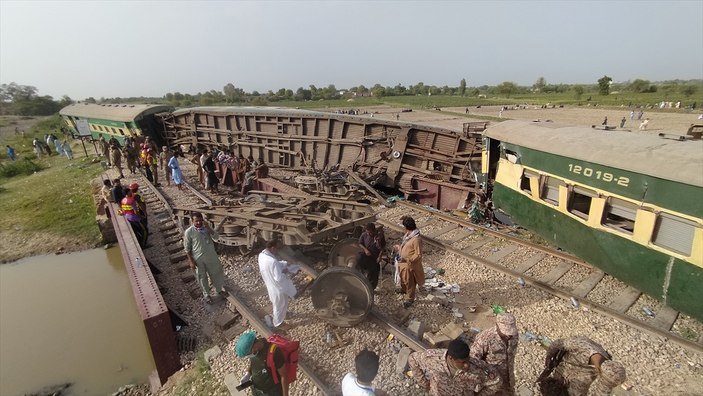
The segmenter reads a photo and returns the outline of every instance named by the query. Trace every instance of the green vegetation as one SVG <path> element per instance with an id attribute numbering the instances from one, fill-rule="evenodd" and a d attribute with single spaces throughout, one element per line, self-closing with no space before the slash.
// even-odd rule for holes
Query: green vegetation
<path id="1" fill-rule="evenodd" d="M 0 85 L 0 114 L 27 115 L 49 115 L 57 112 L 63 107 L 72 103 L 72 101 L 68 96 L 64 96 L 60 101 L 56 101 L 50 96 L 39 96 L 36 88 L 32 86 L 19 85 L 14 82 Z"/>
<path id="2" fill-rule="evenodd" d="M 197 358 L 190 368 L 186 370 L 180 380 L 176 382 L 173 389 L 167 393 L 174 396 L 188 396 L 193 394 L 193 390 L 197 389 L 197 394 L 219 396 L 227 396 L 230 394 L 226 386 L 216 379 L 204 357 L 203 352 L 199 352 Z"/>
<path id="3" fill-rule="evenodd" d="M 639 79 L 631 81 L 613 83 L 610 77 L 604 76 L 593 84 L 551 84 L 540 76 L 532 86 L 523 86 L 507 80 L 495 86 L 468 86 L 466 79 L 461 79 L 457 87 L 426 85 L 422 82 L 407 87 L 400 84 L 392 87 L 378 84 L 368 87 L 361 85 L 349 88 L 338 88 L 333 84 L 321 88 L 311 85 L 307 88 L 300 87 L 296 90 L 285 88 L 264 93 L 255 91 L 248 93 L 229 82 L 222 91 L 212 90 L 195 94 L 167 93 L 162 97 L 102 98 L 98 101 L 90 97 L 85 102 L 96 103 L 145 103 L 164 104 L 180 107 L 222 105 L 234 105 L 279 106 L 305 108 L 352 108 L 384 104 L 403 107 L 428 108 L 462 106 L 527 104 L 620 106 L 654 108 L 662 101 L 681 102 L 680 108 L 672 111 L 698 110 L 703 102 L 703 80 L 676 80 L 657 82 Z"/>
<path id="4" fill-rule="evenodd" d="M 15 176 L 24 175 L 30 175 L 43 169 L 42 165 L 28 157 L 15 161 L 7 161 L 0 164 L 0 179 L 7 178 L 11 178 Z"/>
<path id="5" fill-rule="evenodd" d="M 1 142 L 3 148 L 8 144 L 15 147 L 18 159 L 14 162 L 7 160 L 4 149 L 0 160 L 0 212 L 7 231 L 22 232 L 29 236 L 38 233 L 74 238 L 77 243 L 83 246 L 95 245 L 100 242 L 101 236 L 95 221 L 95 205 L 90 181 L 104 171 L 100 165 L 93 163 L 84 157 L 70 161 L 64 156 L 44 156 L 38 160 L 32 150 L 31 142 L 34 137 L 43 138 L 44 134 L 55 131 L 60 119 L 57 115 L 37 121 L 23 137 L 19 135 L 2 136 Z M 1 122 L 10 122 L 6 117 Z M 73 152 L 79 152 L 75 146 Z"/>

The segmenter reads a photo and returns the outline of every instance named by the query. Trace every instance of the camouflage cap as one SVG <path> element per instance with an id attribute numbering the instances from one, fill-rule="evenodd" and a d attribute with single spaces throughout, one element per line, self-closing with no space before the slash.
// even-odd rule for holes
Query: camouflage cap
<path id="1" fill-rule="evenodd" d="M 497 327 L 500 332 L 505 335 L 510 336 L 514 336 L 518 335 L 518 331 L 516 325 L 516 320 L 513 314 L 504 313 L 506 314 L 501 314 L 497 315 L 496 320 Z"/>

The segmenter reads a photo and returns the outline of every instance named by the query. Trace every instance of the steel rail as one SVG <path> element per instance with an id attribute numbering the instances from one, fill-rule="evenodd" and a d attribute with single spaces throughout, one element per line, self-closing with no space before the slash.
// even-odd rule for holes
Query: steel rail
<path id="1" fill-rule="evenodd" d="M 275 333 L 270 330 L 264 321 L 258 317 L 256 313 L 248 307 L 245 301 L 237 295 L 242 293 L 238 288 L 232 287 L 226 287 L 225 289 L 229 294 L 227 299 L 236 309 L 240 314 L 248 320 L 250 324 L 258 333 L 267 337 Z M 333 395 L 333 393 L 329 387 L 316 375 L 314 371 L 301 360 L 299 360 L 298 367 L 315 385 L 324 395 Z"/>
<path id="2" fill-rule="evenodd" d="M 594 267 L 576 256 L 526 241 L 518 237 L 512 236 L 499 231 L 472 223 L 441 212 L 433 208 L 432 209 L 405 201 L 398 201 L 397 203 L 412 209 L 428 213 L 443 220 L 455 223 L 461 226 L 474 230 L 479 230 L 487 234 L 505 239 L 511 242 L 552 255 L 561 259 L 566 260 L 593 270 Z"/>
<path id="3" fill-rule="evenodd" d="M 604 305 L 575 295 L 561 289 L 556 288 L 533 277 L 476 256 L 474 256 L 428 236 L 420 235 L 424 240 L 433 245 L 455 254 L 491 268 L 507 275 L 517 278 L 523 278 L 525 282 L 530 284 L 558 297 L 565 299 L 575 298 L 582 304 L 597 312 L 616 319 L 633 327 L 657 336 L 666 338 L 678 345 L 697 353 L 703 353 L 703 344 L 686 339 L 671 332 L 649 325 L 646 323 L 622 313 L 616 311 Z M 380 219 L 378 222 L 398 232 L 405 231 L 401 227 L 386 220 Z"/>
<path id="4" fill-rule="evenodd" d="M 273 334 L 264 321 L 259 318 L 254 311 L 249 308 L 244 300 L 236 295 L 241 294 L 239 289 L 232 286 L 224 288 L 229 294 L 227 299 L 236 309 L 240 314 L 248 320 L 258 333 L 267 337 Z M 308 379 L 314 383 L 317 388 L 321 391 L 323 395 L 332 395 L 334 394 L 326 384 L 316 375 L 314 371 L 301 361 L 299 361 L 298 366 Z M 150 187 L 153 191 L 157 192 L 155 195 L 159 201 L 161 201 L 166 208 L 173 213 L 173 209 L 166 199 L 156 188 L 156 187 L 144 177 L 146 186 Z M 192 192 L 206 203 L 209 199 L 189 185 L 185 183 Z M 308 267 L 303 265 L 301 267 L 313 271 Z"/>

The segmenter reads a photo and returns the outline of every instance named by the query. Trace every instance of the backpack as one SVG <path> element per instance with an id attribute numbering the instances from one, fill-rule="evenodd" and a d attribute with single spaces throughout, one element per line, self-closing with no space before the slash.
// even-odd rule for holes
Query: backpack
<path id="1" fill-rule="evenodd" d="M 266 362 L 271 370 L 273 379 L 276 385 L 280 382 L 278 373 L 276 369 L 273 356 L 276 348 L 279 348 L 283 354 L 284 358 L 284 365 L 289 383 L 294 382 L 297 378 L 297 370 L 299 355 L 299 349 L 300 341 L 289 340 L 277 334 L 273 334 L 267 338 L 267 341 L 271 343 L 267 356 Z"/>

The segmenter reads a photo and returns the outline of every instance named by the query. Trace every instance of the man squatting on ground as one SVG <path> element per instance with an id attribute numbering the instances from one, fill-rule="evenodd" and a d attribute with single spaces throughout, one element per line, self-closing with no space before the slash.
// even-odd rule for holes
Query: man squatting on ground
<path id="1" fill-rule="evenodd" d="M 276 348 L 264 338 L 260 337 L 256 337 L 256 333 L 251 330 L 242 334 L 235 345 L 235 351 L 238 358 L 250 358 L 250 365 L 248 373 L 241 381 L 242 384 L 251 381 L 252 396 L 288 396 L 289 388 L 289 380 L 287 376 L 285 365 L 285 358 L 280 348 Z M 273 352 L 273 361 L 277 378 L 281 380 L 276 385 L 273 375 L 273 368 L 267 366 L 268 354 Z"/>
<path id="2" fill-rule="evenodd" d="M 356 258 L 357 268 L 363 273 L 365 273 L 367 278 L 371 284 L 373 290 L 375 290 L 378 284 L 380 269 L 380 257 L 386 244 L 385 238 L 382 229 L 378 230 L 374 223 L 367 223 L 364 228 L 364 231 L 359 238 L 358 243 L 362 251 L 358 253 Z"/>
<path id="3" fill-rule="evenodd" d="M 285 328 L 284 323 L 288 309 L 289 299 L 293 299 L 296 294 L 296 290 L 295 286 L 287 274 L 289 271 L 288 262 L 278 259 L 278 255 L 282 245 L 280 240 L 274 239 L 266 243 L 266 248 L 259 254 L 258 259 L 259 269 L 263 280 L 266 286 L 273 308 L 272 316 L 266 315 L 267 324 L 271 327 L 280 329 Z"/>
<path id="4" fill-rule="evenodd" d="M 208 280 L 208 274 L 217 294 L 226 297 L 227 293 L 224 289 L 224 272 L 214 245 L 214 239 L 218 238 L 218 233 L 210 228 L 204 221 L 201 213 L 194 213 L 190 216 L 193 224 L 185 230 L 183 238 L 184 248 L 189 261 L 190 268 L 194 269 L 206 303 L 212 303 L 212 299 L 210 296 L 210 283 Z"/>
<path id="5" fill-rule="evenodd" d="M 387 396 L 386 392 L 371 385 L 378 372 L 379 366 L 379 356 L 374 352 L 367 350 L 362 350 L 355 356 L 355 367 L 356 375 L 350 372 L 346 374 L 342 381 L 342 396 Z"/>
<path id="6" fill-rule="evenodd" d="M 501 380 L 500 384 L 498 385 L 496 394 L 501 395 L 510 396 L 515 395 L 515 385 L 514 366 L 515 358 L 518 342 L 518 331 L 515 317 L 511 314 L 499 314 L 496 318 L 496 326 L 484 330 L 477 335 L 471 347 L 470 356 L 478 360 L 485 362 L 496 371 Z"/>
<path id="7" fill-rule="evenodd" d="M 429 349 L 425 351 L 411 353 L 408 360 L 409 365 L 415 379 L 422 389 L 426 390 L 430 396 L 472 396 L 476 394 L 493 394 L 493 392 L 481 393 L 484 389 L 495 389 L 500 382 L 500 378 L 493 368 L 489 367 L 486 363 L 470 357 L 469 347 L 462 339 L 455 339 L 450 342 L 447 349 Z"/>
<path id="8" fill-rule="evenodd" d="M 584 336 L 577 336 L 554 341 L 549 347 L 545 360 L 545 369 L 537 380 L 540 384 L 540 388 L 545 395 L 594 396 L 602 396 L 611 395 L 612 389 L 622 384 L 626 378 L 626 373 L 622 364 L 613 360 L 610 354 L 599 344 Z"/>

